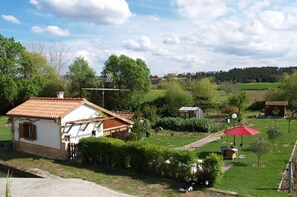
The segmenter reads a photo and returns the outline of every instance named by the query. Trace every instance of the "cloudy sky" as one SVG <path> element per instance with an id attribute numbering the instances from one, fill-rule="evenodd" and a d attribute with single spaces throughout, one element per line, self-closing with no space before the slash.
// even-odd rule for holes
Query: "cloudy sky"
<path id="1" fill-rule="evenodd" d="M 100 73 L 105 62 L 111 54 L 124 54 L 133 58 L 140 58 L 146 61 L 153 75 L 163 75 L 167 73 L 174 73 L 227 70 L 237 67 L 266 66 L 297 66 L 297 1 L 286 0 L 140 0 L 8 0 L 1 0 L 0 13 L 0 34 L 6 37 L 14 37 L 16 41 L 20 42 L 29 49 L 31 43 L 58 43 L 66 49 L 69 63 L 79 56 L 83 56 L 88 61 L 90 66 Z"/>

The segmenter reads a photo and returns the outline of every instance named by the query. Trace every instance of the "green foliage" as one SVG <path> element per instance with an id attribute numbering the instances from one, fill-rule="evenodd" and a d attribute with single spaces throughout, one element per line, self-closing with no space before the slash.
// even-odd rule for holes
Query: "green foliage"
<path id="1" fill-rule="evenodd" d="M 70 81 L 69 86 L 69 94 L 75 97 L 84 97 L 83 92 L 82 88 L 94 87 L 97 83 L 94 70 L 93 69 L 89 67 L 88 62 L 82 57 L 77 57 L 71 65 L 69 65 L 69 70 L 66 75 L 66 78 Z"/>
<path id="2" fill-rule="evenodd" d="M 48 65 L 45 57 L 37 53 L 33 53 L 27 52 L 23 46 L 19 42 L 15 42 L 13 38 L 6 38 L 0 35 L 0 99 L 0 105 L 2 106 L 0 110 L 0 114 L 5 114 L 8 110 L 17 105 L 23 102 L 29 98 L 33 96 L 43 96 L 47 90 L 44 90 L 54 83 L 57 86 L 61 84 L 60 81 L 60 77 L 55 73 L 53 68 Z"/>
<path id="3" fill-rule="evenodd" d="M 137 141 L 142 140 L 144 137 L 149 135 L 151 129 L 151 125 L 149 120 L 145 119 L 137 119 L 134 123 L 132 128 L 131 130 L 132 140 Z"/>
<path id="4" fill-rule="evenodd" d="M 83 160 L 93 163 L 100 163 L 112 167 L 127 168 L 139 172 L 147 174 L 153 174 L 179 180 L 187 180 L 191 178 L 190 167 L 194 159 L 192 152 L 188 151 L 182 151 L 172 150 L 154 145 L 141 142 L 130 142 L 126 143 L 120 140 L 109 138 L 94 138 L 84 138 L 80 140 L 79 145 L 82 155 Z"/>
<path id="5" fill-rule="evenodd" d="M 208 119 L 191 118 L 187 119 L 179 118 L 168 117 L 164 117 L 159 120 L 156 125 L 165 128 L 163 129 L 167 129 L 176 131 L 180 131 L 199 132 L 212 132 L 217 130 L 213 121 Z"/>
<path id="6" fill-rule="evenodd" d="M 267 131 L 268 140 L 273 144 L 273 151 L 275 151 L 275 143 L 282 135 L 282 134 L 278 126 L 274 125 L 276 126 L 269 127 Z"/>
<path id="7" fill-rule="evenodd" d="M 240 92 L 240 93 L 232 95 L 228 98 L 228 103 L 232 106 L 233 106 L 237 107 L 239 114 L 240 115 L 241 115 L 241 111 L 247 106 L 249 100 L 248 95 L 246 92 Z"/>
<path id="8" fill-rule="evenodd" d="M 258 166 L 260 166 L 260 157 L 269 151 L 269 146 L 267 142 L 261 139 L 256 138 L 256 139 L 253 140 L 250 144 L 250 149 L 257 155 L 258 159 Z"/>
<path id="9" fill-rule="evenodd" d="M 247 108 L 247 109 L 251 111 L 260 111 L 264 109 L 265 107 L 265 102 L 267 101 L 258 101 L 253 103 Z"/>
<path id="10" fill-rule="evenodd" d="M 216 183 L 220 181 L 223 175 L 222 168 L 223 164 L 223 160 L 222 157 L 216 154 L 213 153 L 206 157 L 202 164 L 202 170 L 203 171 L 199 172 L 197 179 L 200 181 L 198 182 L 203 182 L 208 181 L 209 186 L 211 187 Z M 197 163 L 197 166 L 201 164 Z"/>
<path id="11" fill-rule="evenodd" d="M 185 106 L 191 106 L 193 102 L 191 93 L 183 89 L 180 83 L 176 81 L 171 81 L 166 84 L 167 91 L 164 97 L 160 99 L 158 99 L 158 101 L 162 101 L 156 106 L 161 108 L 159 108 L 159 109 L 161 116 L 166 116 L 177 117 L 180 115 L 179 110 L 180 107 Z"/>
<path id="12" fill-rule="evenodd" d="M 290 107 L 292 108 L 296 108 L 297 106 L 297 95 L 296 91 L 297 85 L 297 71 L 294 71 L 291 75 L 287 74 L 285 74 L 280 82 L 280 85 L 278 89 L 270 92 L 269 99 L 272 100 L 284 100 L 288 101 Z"/>
<path id="13" fill-rule="evenodd" d="M 218 88 L 216 84 L 212 82 L 211 81 L 209 78 L 202 78 L 202 79 L 192 82 L 190 86 L 191 93 L 192 93 L 195 105 L 201 107 L 202 109 L 206 109 L 209 107 L 210 103 L 214 102 L 217 98 L 218 96 L 218 92 L 217 90 Z"/>
<path id="14" fill-rule="evenodd" d="M 143 60 L 139 59 L 135 60 L 131 58 L 124 55 L 119 56 L 111 55 L 105 63 L 102 73 L 104 75 L 108 74 L 112 74 L 114 80 L 110 83 L 106 84 L 107 87 L 122 89 L 128 89 L 129 91 L 108 92 L 106 95 L 107 99 L 105 99 L 107 108 L 113 109 L 120 110 L 128 109 L 129 110 L 138 108 L 141 103 L 144 96 L 150 89 L 150 72 L 146 64 Z"/>
<path id="15" fill-rule="evenodd" d="M 142 117 L 149 120 L 151 124 L 151 126 L 155 126 L 155 125 L 159 118 L 157 114 L 157 107 L 156 107 L 153 105 L 144 105 L 142 109 Z"/>

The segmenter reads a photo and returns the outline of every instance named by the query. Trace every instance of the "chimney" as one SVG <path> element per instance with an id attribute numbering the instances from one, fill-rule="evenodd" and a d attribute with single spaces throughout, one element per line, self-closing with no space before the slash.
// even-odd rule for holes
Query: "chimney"
<path id="1" fill-rule="evenodd" d="M 57 98 L 64 98 L 64 91 L 57 91 Z"/>

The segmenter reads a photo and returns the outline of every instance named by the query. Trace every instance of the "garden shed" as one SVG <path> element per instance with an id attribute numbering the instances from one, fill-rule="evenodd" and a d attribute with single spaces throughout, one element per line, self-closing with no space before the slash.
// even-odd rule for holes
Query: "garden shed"
<path id="1" fill-rule="evenodd" d="M 204 116 L 204 114 L 202 110 L 198 107 L 182 107 L 179 109 L 181 117 L 184 118 L 193 118 L 191 117 L 199 118 L 203 118 Z"/>
<path id="2" fill-rule="evenodd" d="M 127 119 L 94 104 L 82 98 L 54 98 L 34 97 L 9 111 L 7 114 L 10 118 L 12 123 L 13 141 L 13 145 L 14 149 L 25 152 L 53 159 L 66 160 L 69 158 L 70 152 L 70 146 L 77 144 L 81 138 L 92 136 L 96 137 L 109 136 L 116 132 L 129 132 L 133 124 L 133 122 Z"/>
<path id="3" fill-rule="evenodd" d="M 287 110 L 288 102 L 286 101 L 266 101 L 265 106 L 265 116 L 270 116 L 281 117 L 285 117 L 287 114 Z"/>

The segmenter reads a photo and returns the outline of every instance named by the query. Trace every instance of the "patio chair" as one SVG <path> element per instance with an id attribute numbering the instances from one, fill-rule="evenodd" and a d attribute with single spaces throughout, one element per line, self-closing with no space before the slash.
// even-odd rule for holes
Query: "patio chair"
<path id="1" fill-rule="evenodd" d="M 221 155 L 224 156 L 224 153 L 227 148 L 228 150 L 228 146 L 223 146 L 219 147 L 221 148 Z"/>

